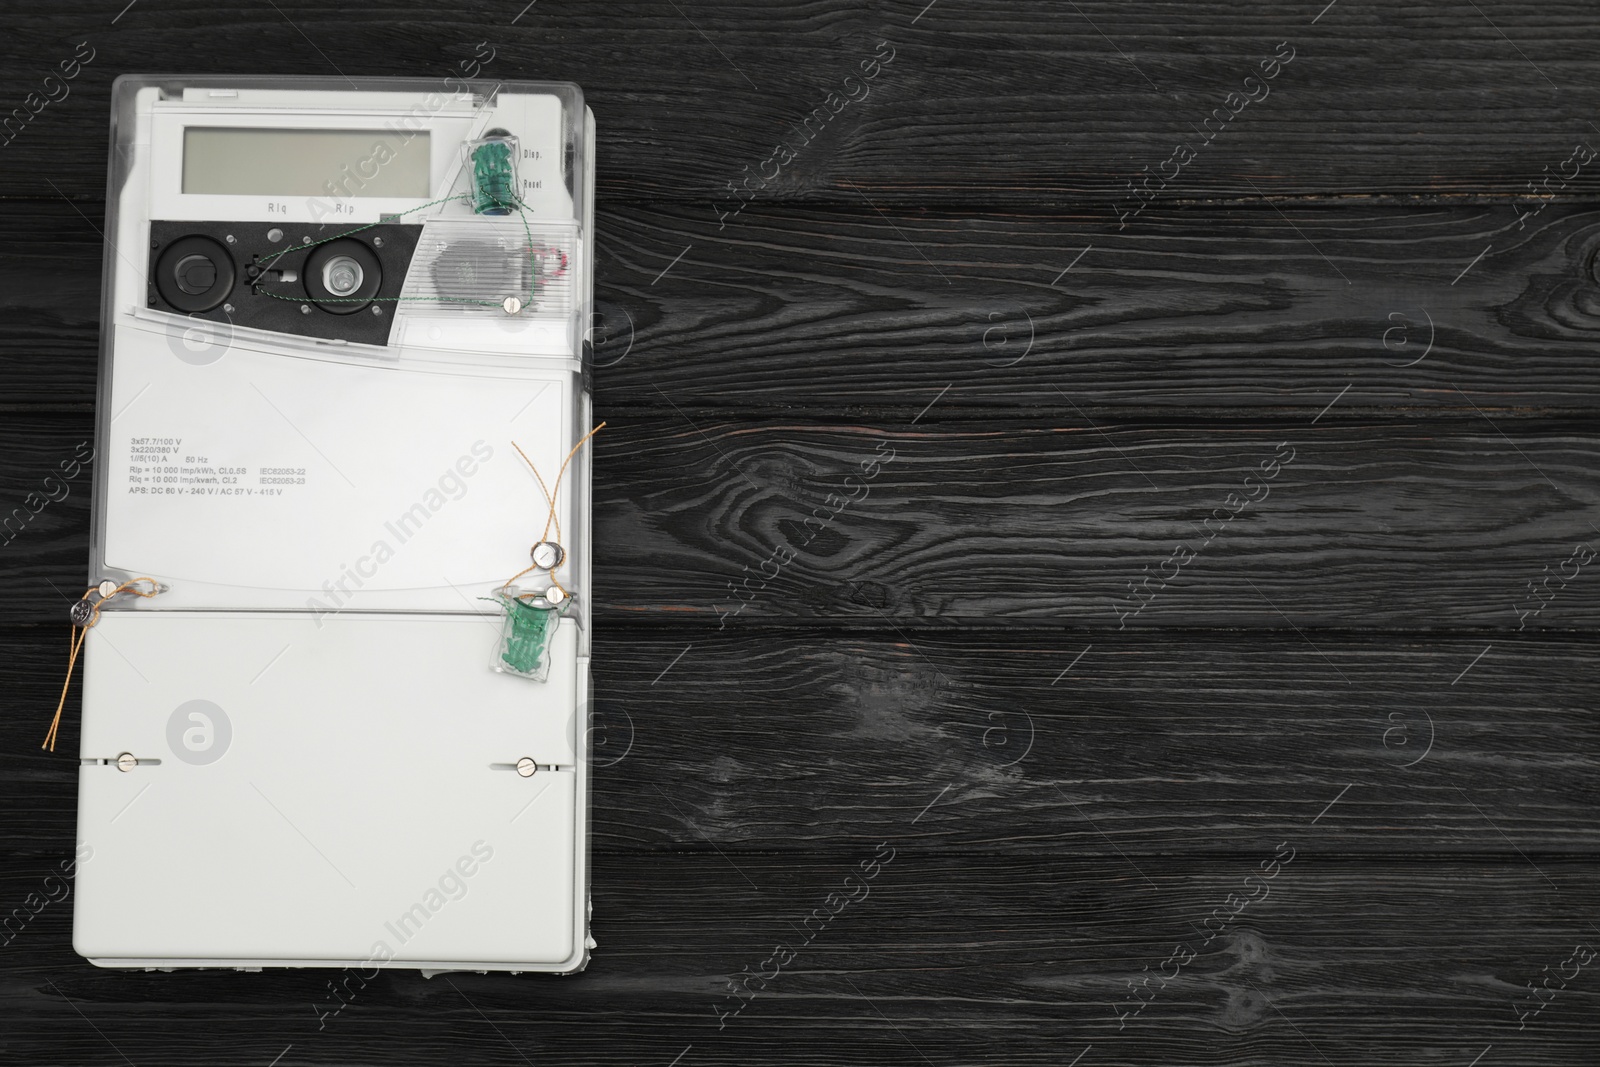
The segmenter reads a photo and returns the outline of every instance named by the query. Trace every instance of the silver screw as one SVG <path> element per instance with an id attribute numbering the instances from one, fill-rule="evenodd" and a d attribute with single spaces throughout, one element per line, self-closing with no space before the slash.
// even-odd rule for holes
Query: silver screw
<path id="1" fill-rule="evenodd" d="M 116 764 L 119 770 L 123 772 L 128 772 L 133 770 L 137 766 L 138 760 L 130 753 L 124 752 L 117 757 Z"/>
<path id="2" fill-rule="evenodd" d="M 300 309 L 303 314 L 312 314 L 312 309 L 309 304 L 302 304 Z"/>
<path id="3" fill-rule="evenodd" d="M 302 240 L 303 244 L 310 244 L 312 239 L 308 236 L 303 236 Z"/>
<path id="4" fill-rule="evenodd" d="M 506 297 L 502 305 L 505 312 L 509 315 L 515 315 L 519 313 L 522 307 L 521 301 L 516 296 Z"/>
<path id="5" fill-rule="evenodd" d="M 98 593 L 102 599 L 110 597 L 117 589 L 118 583 L 110 579 L 105 579 L 100 582 L 97 588 Z"/>
<path id="6" fill-rule="evenodd" d="M 383 314 L 383 310 L 381 307 L 374 305 L 371 310 L 373 315 L 381 316 Z"/>
<path id="7" fill-rule="evenodd" d="M 236 243 L 236 239 L 234 235 L 229 234 L 225 236 L 225 242 L 231 245 Z"/>
<path id="8" fill-rule="evenodd" d="M 558 543 L 545 541 L 534 545 L 531 551 L 531 559 L 537 567 L 547 570 L 559 566 L 564 558 L 564 551 Z"/>
<path id="9" fill-rule="evenodd" d="M 275 243 L 282 240 L 284 236 L 282 229 L 275 227 L 268 230 L 266 236 L 269 242 Z"/>
<path id="10" fill-rule="evenodd" d="M 230 303 L 225 303 L 222 308 L 226 313 L 231 314 L 235 312 L 235 307 Z"/>
<path id="11" fill-rule="evenodd" d="M 552 605 L 558 605 L 566 599 L 566 595 L 562 589 L 558 586 L 552 585 L 543 595 L 545 600 Z"/>
<path id="12" fill-rule="evenodd" d="M 373 243 L 374 247 L 380 248 L 384 246 L 384 241 L 382 237 L 373 237 Z"/>
<path id="13" fill-rule="evenodd" d="M 72 604 L 69 613 L 70 619 L 73 625 L 81 627 L 88 625 L 93 616 L 93 608 L 87 600 L 80 599 Z"/>
<path id="14" fill-rule="evenodd" d="M 531 757 L 524 757 L 519 759 L 516 765 L 516 769 L 518 774 L 523 777 L 530 777 L 534 775 L 538 768 L 536 763 Z"/>

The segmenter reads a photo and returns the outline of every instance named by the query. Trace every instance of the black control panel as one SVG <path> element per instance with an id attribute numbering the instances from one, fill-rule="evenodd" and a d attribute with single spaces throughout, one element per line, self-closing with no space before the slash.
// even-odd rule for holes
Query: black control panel
<path id="1" fill-rule="evenodd" d="M 363 228 L 263 222 L 153 221 L 151 227 L 147 303 L 150 308 L 281 333 L 375 345 L 386 345 L 407 272 L 423 227 L 385 222 Z"/>

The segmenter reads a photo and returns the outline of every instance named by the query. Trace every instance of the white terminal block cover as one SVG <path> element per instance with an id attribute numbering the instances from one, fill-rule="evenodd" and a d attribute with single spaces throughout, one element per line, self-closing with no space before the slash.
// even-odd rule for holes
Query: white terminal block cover
<path id="1" fill-rule="evenodd" d="M 576 850 L 576 634 L 570 622 L 559 630 L 553 672 L 542 685 L 487 669 L 497 627 L 480 615 L 350 614 L 319 620 L 304 615 L 107 612 L 92 632 L 83 694 L 96 713 L 85 719 L 79 827 L 75 948 L 86 957 L 157 966 L 232 962 L 239 965 L 401 963 L 433 968 L 531 965 L 570 970 L 583 959 L 573 932 L 580 900 L 569 863 Z M 115 765 L 125 751 L 140 761 L 130 772 Z M 529 777 L 515 769 L 524 756 L 539 764 Z"/>
<path id="2" fill-rule="evenodd" d="M 592 425 L 583 358 L 592 292 L 593 123 L 576 86 L 557 83 L 125 76 L 115 86 L 90 585 L 150 577 L 162 590 L 148 600 L 124 593 L 106 603 L 85 642 L 74 947 L 95 964 L 127 967 L 314 966 L 571 972 L 588 963 L 588 664 L 591 609 L 589 447 L 579 448 L 556 488 L 564 459 Z M 498 670 L 503 608 L 496 595 L 541 538 L 562 545 L 560 565 L 524 576 L 513 591 L 569 593 L 548 645 L 544 680 Z M 481 161 L 471 154 L 487 138 L 500 154 Z"/>

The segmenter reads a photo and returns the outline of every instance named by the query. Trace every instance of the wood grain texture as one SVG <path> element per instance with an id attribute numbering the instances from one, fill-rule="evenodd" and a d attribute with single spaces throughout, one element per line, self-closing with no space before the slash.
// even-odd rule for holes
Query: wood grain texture
<path id="1" fill-rule="evenodd" d="M 1319 847 L 1345 855 L 1493 855 L 1514 847 L 1533 857 L 1600 854 L 1595 775 L 1600 759 L 1600 727 L 1589 700 L 1600 677 L 1587 637 L 1549 637 L 1513 642 L 1470 636 L 1400 637 L 1270 634 L 1243 641 L 1235 634 L 1074 632 L 931 635 L 673 631 L 603 626 L 595 638 L 595 847 L 635 855 L 714 847 L 728 854 L 843 850 L 893 824 L 919 851 L 958 855 L 1229 855 L 1262 851 L 1316 819 Z M 65 667 L 65 624 L 3 632 L 12 655 L 0 724 L 1 849 L 22 850 L 41 840 L 70 843 L 75 823 L 78 699 L 70 700 L 56 756 L 38 750 Z"/>
<path id="2" fill-rule="evenodd" d="M 1563 978 L 1576 945 L 1600 947 L 1594 567 L 1574 546 L 1600 544 L 1595 343 L 1600 337 L 1600 160 L 1562 175 L 1576 145 L 1600 146 L 1599 11 L 1584 3 L 1182 3 L 869 2 L 384 5 L 66 2 L 0 19 L 0 118 L 86 39 L 96 55 L 0 158 L 0 522 L 0 577 L 9 595 L 0 636 L 0 937 L 0 1061 L 22 1064 L 883 1064 L 1569 1065 L 1595 1060 L 1599 961 Z M 88 480 L 47 481 L 92 433 L 109 86 L 121 71 L 243 68 L 274 73 L 450 77 L 483 40 L 496 50 L 486 77 L 577 80 L 597 114 L 599 172 L 596 480 L 595 962 L 575 979 L 384 973 L 332 1018 L 334 971 L 125 973 L 92 969 L 70 949 L 70 901 L 52 903 L 18 930 L 15 912 L 74 843 L 76 696 L 55 757 L 38 751 L 65 659 L 64 609 L 87 559 Z M 1205 121 L 1283 41 L 1295 58 L 1209 140 Z M 861 898 L 809 937 L 817 919 L 882 844 L 896 851 Z M 885 40 L 895 53 L 866 95 L 834 111 L 825 101 Z M 799 953 L 742 999 L 730 994 L 783 943 Z M 1283 441 L 1294 449 L 1256 502 L 1238 502 Z M 1526 1025 L 1540 981 L 1567 985 Z M 1262 865 L 1287 848 L 1295 858 L 1265 883 Z"/>
<path id="3" fill-rule="evenodd" d="M 1122 234 L 1106 214 L 939 214 L 784 206 L 752 209 L 724 226 L 700 207 L 605 207 L 600 211 L 595 376 L 600 409 L 698 407 L 814 413 L 899 409 L 910 419 L 938 395 L 941 406 L 1000 413 L 1080 407 L 1089 417 L 1244 417 L 1300 411 L 1314 415 L 1349 386 L 1338 410 L 1398 417 L 1489 411 L 1507 421 L 1556 412 L 1588 417 L 1600 410 L 1600 378 L 1587 372 L 1600 336 L 1600 211 L 1550 207 L 1522 226 L 1511 208 L 1217 208 L 1148 212 Z M 59 202 L 0 203 L 0 240 L 18 254 L 0 261 L 0 309 L 10 325 L 0 336 L 0 404 L 13 409 L 93 404 L 99 315 L 100 215 Z"/>
<path id="4" fill-rule="evenodd" d="M 1349 864 L 1322 854 L 1313 827 L 1282 843 L 1294 856 L 1269 881 L 1258 874 L 1277 852 L 1198 860 L 1124 860 L 1065 856 L 1016 862 L 924 855 L 889 826 L 848 850 L 801 857 L 686 857 L 598 857 L 595 885 L 596 962 L 579 978 L 382 973 L 331 1018 L 333 972 L 130 974 L 89 969 L 70 954 L 65 906 L 43 912 L 6 948 L 0 998 L 12 1009 L 0 1045 L 9 1061 L 28 1064 L 229 1063 L 338 1064 L 396 1062 L 663 1064 L 808 1063 L 1060 1064 L 1209 1063 L 1466 1064 L 1492 1044 L 1499 1062 L 1536 1065 L 1588 1062 L 1597 994 L 1592 962 L 1518 1031 L 1528 984 L 1558 971 L 1579 943 L 1593 947 L 1594 865 L 1523 861 L 1414 863 L 1400 857 Z M 883 843 L 895 852 L 858 897 L 805 939 L 803 923 Z M 730 978 L 765 971 L 777 945 L 796 953 L 718 1030 L 719 1015 L 741 1002 L 727 993 Z M 0 889 L 9 900 L 33 890 L 40 869 L 18 870 L 8 857 Z M 1201 925 L 1231 897 L 1257 896 L 1207 941 Z M 1174 950 L 1196 954 L 1164 988 L 1149 976 L 1174 972 Z M 1128 1019 L 1133 981 L 1148 1003 Z"/>
<path id="5" fill-rule="evenodd" d="M 1524 607 L 1548 603 L 1536 617 L 1518 615 L 1529 586 L 1559 571 L 1575 545 L 1598 537 L 1589 519 L 1595 444 L 1586 435 L 1557 429 L 1508 440 L 1487 423 L 1413 428 L 1325 423 L 1210 429 L 1096 427 L 1072 411 L 1033 426 L 942 424 L 816 427 L 800 423 L 762 428 L 682 410 L 663 420 L 618 420 L 596 452 L 604 481 L 596 496 L 598 598 L 604 608 L 631 618 L 660 612 L 709 620 L 849 618 L 864 623 L 1008 620 L 1117 629 L 1145 626 L 1494 630 L 1593 626 L 1595 603 L 1578 565 L 1568 593 L 1557 579 Z M 1292 453 L 1293 460 L 1267 481 L 1261 469 Z"/>
<path id="6" fill-rule="evenodd" d="M 15 108 L 86 38 L 96 52 L 65 99 L 47 107 L 6 148 L 0 196 L 68 195 L 98 201 L 105 163 L 107 95 L 117 73 L 235 67 L 238 56 L 252 56 L 250 69 L 321 77 L 459 75 L 459 64 L 486 40 L 497 50 L 483 75 L 499 79 L 570 79 L 582 83 L 599 118 L 600 196 L 604 199 L 730 200 L 728 184 L 755 175 L 751 189 L 763 200 L 1106 205 L 1127 197 L 1126 182 L 1159 172 L 1177 146 L 1197 147 L 1198 155 L 1161 194 L 1177 201 L 1266 194 L 1428 197 L 1520 193 L 1595 133 L 1587 121 L 1598 103 L 1589 44 L 1600 29 L 1600 14 L 1582 1 L 1477 6 L 1439 1 L 1380 6 L 1165 1 L 1133 7 L 1111 0 L 1042 6 L 1024 1 L 926 5 L 925 0 L 859 5 L 844 1 L 522 6 L 474 2 L 443 8 L 402 0 L 378 8 L 333 7 L 295 0 L 275 6 L 146 1 L 118 19 L 122 5 L 74 1 L 10 15 L 0 102 Z M 1269 84 L 1265 98 L 1245 107 L 1208 144 L 1199 129 L 1231 93 L 1263 93 L 1243 81 L 1286 43 L 1296 57 Z M 888 40 L 895 58 L 868 84 L 845 81 Z M 780 142 L 797 149 L 787 166 L 767 165 Z M 1580 175 L 1567 191 L 1592 197 L 1592 171 Z M 834 115 L 827 94 L 858 98 Z M 803 125 L 820 105 L 833 116 Z"/>
<path id="7" fill-rule="evenodd" d="M 1600 246 L 1600 213 L 1551 206 L 1525 223 L 1507 206 L 1437 210 L 1292 206 L 1148 212 L 1122 230 L 1104 213 L 972 215 L 756 208 L 721 226 L 702 211 L 618 208 L 604 214 L 596 375 L 601 402 L 661 405 L 657 390 L 679 405 L 788 404 L 828 410 L 897 404 L 914 414 L 947 388 L 939 403 L 1005 412 L 1076 405 L 1097 417 L 1142 413 L 1220 416 L 1299 408 L 1314 415 L 1349 385 L 1340 410 L 1455 414 L 1481 407 L 1511 419 L 1531 410 L 1592 413 L 1599 393 L 1587 367 L 1600 334 L 1600 286 L 1593 269 Z"/>

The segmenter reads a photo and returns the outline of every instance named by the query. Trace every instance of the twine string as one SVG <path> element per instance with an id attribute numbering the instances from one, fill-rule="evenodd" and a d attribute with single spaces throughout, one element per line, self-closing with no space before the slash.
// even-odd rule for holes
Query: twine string
<path id="1" fill-rule="evenodd" d="M 144 598 L 154 597 L 162 589 L 153 578 L 142 577 L 123 583 L 91 605 L 89 617 L 82 626 L 72 623 L 68 669 L 56 710 L 46 738 L 41 748 L 54 751 L 66 698 L 68 694 L 76 663 L 86 639 L 88 630 L 98 622 L 102 607 L 115 596 L 125 592 Z M 86 601 L 99 590 L 99 585 L 85 591 L 79 602 Z M 149 583 L 150 591 L 146 592 L 136 587 L 142 582 Z"/>
<path id="2" fill-rule="evenodd" d="M 553 524 L 556 532 L 556 544 L 561 550 L 557 563 L 547 568 L 551 584 L 565 598 L 571 595 L 556 579 L 556 569 L 565 559 L 565 549 L 561 542 L 560 524 L 557 515 L 557 498 L 562 480 L 571 461 L 582 446 L 605 426 L 606 422 L 601 422 L 581 437 L 573 446 L 563 461 L 552 487 L 547 488 L 535 465 L 523 450 L 513 441 L 513 446 L 533 472 L 549 504 L 549 508 L 544 528 L 534 546 L 546 540 Z M 539 569 L 539 565 L 535 562 L 511 577 L 500 588 L 500 593 L 505 594 L 512 584 L 525 575 Z M 538 595 L 533 593 L 518 594 L 517 600 Z"/>
<path id="3" fill-rule="evenodd" d="M 495 203 L 508 209 L 515 207 L 525 233 L 529 260 L 529 290 L 526 302 L 531 305 L 536 301 L 540 280 L 537 257 L 541 251 L 549 251 L 535 244 L 527 216 L 530 208 L 514 193 L 507 202 L 494 197 Z M 314 299 L 316 303 L 429 301 L 474 304 L 486 307 L 499 307 L 503 301 L 498 299 L 475 299 L 433 295 L 429 296 L 361 297 L 322 297 Z M 264 270 L 282 256 L 294 251 L 308 251 L 324 244 L 382 225 L 381 221 L 360 226 L 317 241 L 287 246 L 270 254 L 258 264 Z M 289 302 L 304 302 L 308 297 L 287 293 L 275 292 L 264 287 L 265 277 L 255 282 L 254 289 L 257 294 Z M 443 203 L 472 199 L 470 193 L 445 197 L 393 215 L 397 218 Z M 553 280 L 566 273 L 568 262 L 566 253 L 554 248 L 561 265 L 550 276 Z"/>

